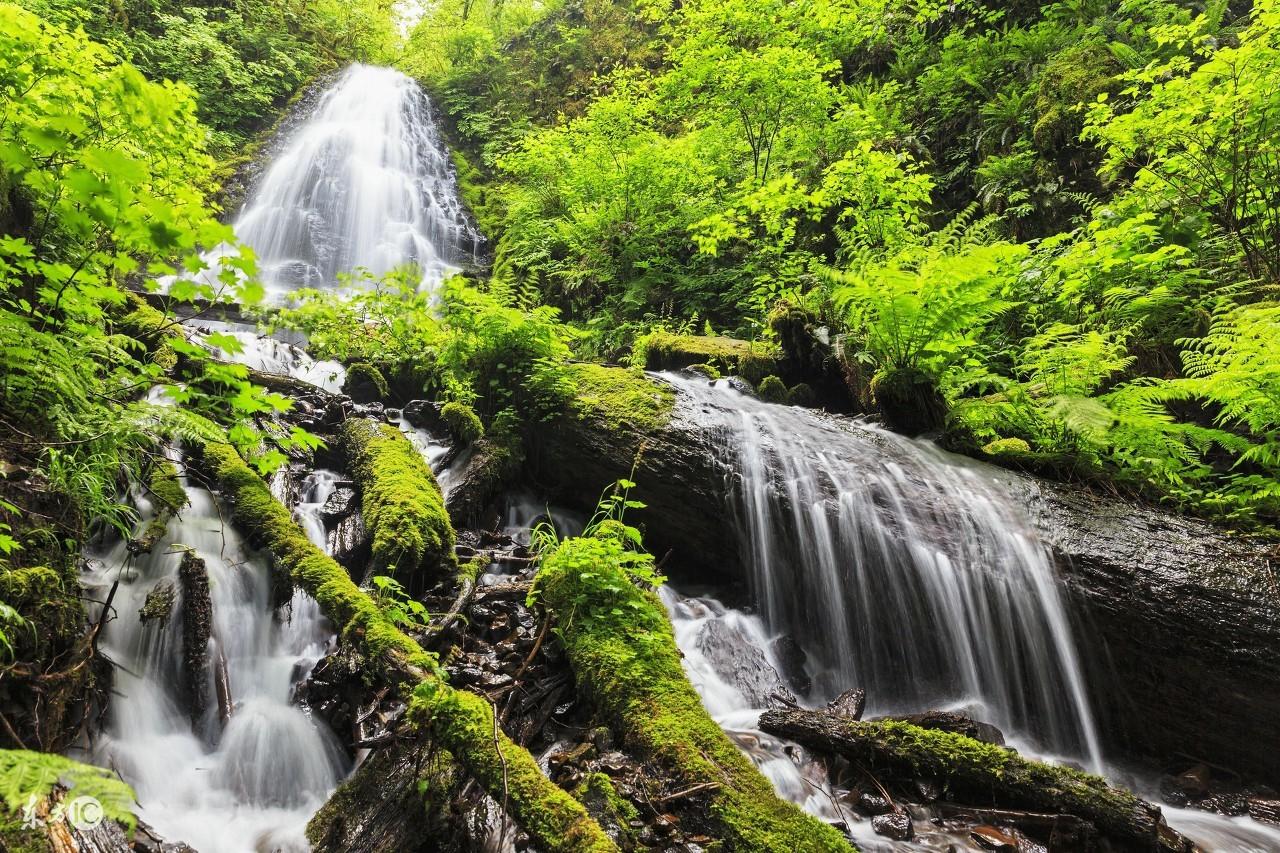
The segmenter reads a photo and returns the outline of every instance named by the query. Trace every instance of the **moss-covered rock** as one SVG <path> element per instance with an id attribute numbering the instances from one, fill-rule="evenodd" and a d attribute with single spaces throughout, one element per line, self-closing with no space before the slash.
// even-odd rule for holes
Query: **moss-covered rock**
<path id="1" fill-rule="evenodd" d="M 816 405 L 817 401 L 816 395 L 811 386 L 806 383 L 800 382 L 789 389 L 787 395 L 787 403 L 792 406 L 809 407 Z"/>
<path id="2" fill-rule="evenodd" d="M 871 391 L 874 402 L 886 425 L 894 431 L 913 436 L 942 429 L 945 424 L 947 405 L 935 378 L 926 372 L 916 368 L 902 368 L 877 374 L 872 380 Z"/>
<path id="3" fill-rule="evenodd" d="M 439 486 L 421 454 L 397 428 L 363 418 L 353 418 L 342 426 L 341 445 L 349 460 L 351 473 L 361 492 L 362 518 L 372 540 L 371 573 L 396 576 L 404 583 L 414 582 L 421 571 L 437 574 L 443 570 L 452 571 L 456 564 L 454 553 L 455 536 Z"/>
<path id="4" fill-rule="evenodd" d="M 713 365 L 705 363 L 692 364 L 686 369 L 688 372 L 700 375 L 714 381 L 720 379 L 722 375 L 721 371 Z"/>
<path id="5" fill-rule="evenodd" d="M 677 335 L 660 330 L 649 333 L 641 342 L 647 368 L 653 370 L 678 370 L 698 364 L 710 365 L 723 373 L 736 374 L 753 383 L 759 382 L 764 376 L 778 372 L 777 363 L 781 353 L 777 345 L 718 336 Z"/>
<path id="6" fill-rule="evenodd" d="M 248 534 L 250 541 L 263 545 L 289 572 L 297 584 L 309 592 L 346 642 L 353 643 L 409 703 L 409 719 L 463 766 L 490 796 L 506 804 L 509 815 L 548 853 L 614 853 L 618 848 L 576 800 L 548 780 L 530 753 L 510 740 L 497 725 L 493 706 L 482 697 L 449 687 L 436 656 L 428 653 L 390 621 L 368 594 L 358 587 L 342 567 L 313 544 L 261 478 L 247 466 L 230 444 L 208 443 L 202 448 L 203 464 L 230 504 L 232 521 Z"/>
<path id="7" fill-rule="evenodd" d="M 441 417 L 452 436 L 459 441 L 469 444 L 481 438 L 484 434 L 484 427 L 480 419 L 471 407 L 457 402 L 451 402 L 444 405 L 440 412 Z"/>
<path id="8" fill-rule="evenodd" d="M 598 772 L 588 774 L 574 792 L 575 796 L 617 844 L 624 849 L 634 848 L 636 841 L 636 834 L 630 823 L 640 819 L 640 814 L 634 805 L 619 794 L 608 775 Z"/>
<path id="9" fill-rule="evenodd" d="M 675 397 L 674 391 L 665 385 L 659 384 L 636 372 L 620 368 L 584 363 L 566 365 L 567 373 L 577 392 L 570 404 L 571 412 L 578 417 L 594 419 L 606 426 L 615 429 L 627 427 L 642 431 L 655 430 L 670 419 Z"/>
<path id="10" fill-rule="evenodd" d="M 655 593 L 638 588 L 625 567 L 626 553 L 617 538 L 578 538 L 565 541 L 544 562 L 538 574 L 534 593 L 556 618 L 559 636 L 581 687 L 639 757 L 659 763 L 688 786 L 710 783 L 703 800 L 709 833 L 720 839 L 728 851 L 848 851 L 852 849 L 840 832 L 777 797 L 772 786 L 707 713 L 685 673 L 666 612 Z"/>
<path id="11" fill-rule="evenodd" d="M 341 390 L 356 403 L 364 404 L 385 400 L 389 395 L 389 386 L 382 372 L 375 366 L 366 362 L 359 362 L 349 366 Z"/>
<path id="12" fill-rule="evenodd" d="M 788 392 L 786 386 L 780 378 L 772 374 L 763 378 L 757 386 L 757 394 L 762 401 L 781 404 L 787 402 Z"/>
<path id="13" fill-rule="evenodd" d="M 1014 437 L 1015 438 L 1003 438 L 994 440 L 983 446 L 982 451 L 989 456 L 1025 457 L 1031 454 L 1032 450 L 1028 442 L 1023 439 Z"/>

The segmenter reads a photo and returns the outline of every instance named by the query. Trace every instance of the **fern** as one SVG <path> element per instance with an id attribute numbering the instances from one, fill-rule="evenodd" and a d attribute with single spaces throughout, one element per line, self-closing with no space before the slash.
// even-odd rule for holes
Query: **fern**
<path id="1" fill-rule="evenodd" d="M 128 785 L 117 778 L 110 770 L 77 762 L 60 755 L 22 750 L 0 750 L 0 798 L 11 813 L 20 813 L 33 799 L 44 800 L 59 783 L 68 788 L 75 797 L 93 797 L 102 805 L 104 817 L 123 823 L 131 832 L 136 825 L 134 792 Z"/>

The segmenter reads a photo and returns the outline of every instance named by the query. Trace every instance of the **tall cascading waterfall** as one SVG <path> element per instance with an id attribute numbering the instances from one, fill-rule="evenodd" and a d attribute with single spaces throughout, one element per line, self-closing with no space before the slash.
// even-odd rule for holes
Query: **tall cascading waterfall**
<path id="1" fill-rule="evenodd" d="M 269 562 L 249 549 L 222 519 L 212 493 L 184 480 L 191 502 L 149 555 L 131 556 L 124 541 L 93 557 L 83 580 L 90 596 L 102 602 L 115 586 L 112 610 L 100 637 L 100 650 L 118 666 L 105 728 L 85 747 L 88 759 L 116 769 L 138 792 L 141 816 L 169 840 L 186 842 L 203 853 L 306 850 L 305 825 L 350 767 L 334 735 L 291 701 L 293 691 L 332 642 L 332 629 L 314 600 L 299 590 L 284 607 L 272 607 Z M 375 276 L 410 263 L 418 267 L 418 289 L 431 291 L 452 271 L 473 258 L 479 239 L 460 203 L 447 153 L 439 139 L 426 96 L 411 79 L 392 69 L 355 65 L 344 71 L 321 97 L 311 114 L 277 143 L 273 160 L 234 224 L 238 238 L 255 250 L 269 298 L 279 301 L 297 287 L 340 287 L 340 274 L 366 269 Z M 211 607 L 210 675 L 203 686 L 210 709 L 193 723 L 184 705 L 182 551 L 190 548 L 203 560 L 208 575 Z M 215 323 L 241 340 L 243 352 L 224 356 L 265 371 L 289 375 L 335 392 L 342 386 L 342 365 L 315 361 L 296 346 L 259 335 L 252 327 Z M 328 549 L 320 510 L 338 478 L 330 471 L 312 471 L 303 483 L 293 512 L 316 545 Z M 174 588 L 167 620 L 140 619 L 140 611 L 159 584 Z M 217 710 L 220 691 L 233 705 L 225 723 Z M 153 515 L 145 496 L 137 496 L 144 521 Z M 279 477 L 272 485 L 283 500 L 289 491 Z"/>
<path id="2" fill-rule="evenodd" d="M 966 707 L 1038 749 L 1077 758 L 1100 771 L 1102 758 L 1078 652 L 1047 548 L 988 468 L 962 462 L 930 445 L 845 419 L 827 418 L 803 409 L 764 403 L 722 384 L 668 373 L 663 377 L 698 402 L 711 432 L 709 440 L 732 473 L 728 491 L 740 530 L 753 600 L 770 631 L 789 634 L 807 651 L 814 699 L 824 699 L 850 688 L 865 688 L 871 712 L 890 713 Z"/>
<path id="3" fill-rule="evenodd" d="M 255 249 L 262 283 L 276 300 L 299 287 L 333 288 L 339 284 L 339 276 L 363 269 L 377 277 L 405 264 L 417 264 L 420 289 L 431 289 L 460 265 L 474 260 L 480 238 L 460 201 L 450 157 L 439 136 L 428 98 L 413 80 L 395 69 L 357 64 L 347 68 L 321 97 L 310 116 L 285 138 L 277 156 L 251 192 L 233 227 L 239 240 Z"/>

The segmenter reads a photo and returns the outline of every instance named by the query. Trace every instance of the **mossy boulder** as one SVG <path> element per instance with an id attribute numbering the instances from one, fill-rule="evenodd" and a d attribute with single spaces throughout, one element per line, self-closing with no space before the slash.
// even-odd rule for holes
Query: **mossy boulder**
<path id="1" fill-rule="evenodd" d="M 678 370 L 697 365 L 709 365 L 724 374 L 735 374 L 753 383 L 759 382 L 764 376 L 778 372 L 777 362 L 781 352 L 775 344 L 755 342 L 720 336 L 677 335 L 659 330 L 651 333 L 642 340 L 646 368 L 653 370 Z"/>
<path id="2" fill-rule="evenodd" d="M 1033 452 L 1028 442 L 1020 438 L 1003 438 L 994 440 L 983 446 L 982 452 L 989 456 L 1018 458 L 1030 456 Z"/>
<path id="3" fill-rule="evenodd" d="M 787 403 L 794 406 L 805 407 L 811 407 L 816 405 L 817 401 L 816 395 L 812 387 L 806 383 L 801 382 L 796 384 L 788 390 L 787 397 Z"/>
<path id="4" fill-rule="evenodd" d="M 720 379 L 722 375 L 720 370 L 713 365 L 705 363 L 697 363 L 689 366 L 686 370 L 687 372 L 700 375 L 712 381 Z"/>
<path id="5" fill-rule="evenodd" d="M 420 453 L 397 428 L 363 418 L 353 418 L 344 423 L 341 434 L 341 447 L 348 459 L 351 473 L 361 493 L 362 518 L 372 540 L 371 575 L 383 574 L 395 576 L 407 585 L 417 584 L 419 573 L 438 574 L 442 571 L 452 572 L 456 565 L 454 554 L 455 535 L 437 481 Z"/>
<path id="6" fill-rule="evenodd" d="M 773 403 L 786 403 L 788 398 L 788 391 L 786 385 L 779 377 L 771 375 L 763 378 L 757 386 L 757 395 L 762 401 Z"/>
<path id="7" fill-rule="evenodd" d="M 915 436 L 941 430 L 945 424 L 948 407 L 935 378 L 927 372 L 917 368 L 898 368 L 879 373 L 872 379 L 871 390 L 874 402 L 886 425 L 894 431 L 910 436 Z"/>
<path id="8" fill-rule="evenodd" d="M 616 429 L 628 427 L 641 431 L 658 429 L 670 418 L 675 398 L 674 391 L 668 386 L 652 381 L 640 373 L 620 368 L 584 363 L 566 365 L 567 376 L 576 389 L 576 395 L 569 404 L 571 413 L 579 418 L 590 418 L 608 427 Z"/>
<path id="9" fill-rule="evenodd" d="M 386 379 L 380 369 L 368 362 L 358 362 L 349 367 L 341 390 L 356 403 L 365 404 L 385 400 L 389 395 L 389 387 Z"/>
<path id="10" fill-rule="evenodd" d="M 441 417 L 452 436 L 459 441 L 469 445 L 484 436 L 484 427 L 480 419 L 471 407 L 457 402 L 449 402 L 444 405 L 440 412 Z"/>

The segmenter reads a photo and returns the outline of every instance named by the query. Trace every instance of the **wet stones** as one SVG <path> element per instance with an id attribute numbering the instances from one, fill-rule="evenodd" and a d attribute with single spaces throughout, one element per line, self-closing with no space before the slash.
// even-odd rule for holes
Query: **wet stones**
<path id="1" fill-rule="evenodd" d="M 878 834 L 899 841 L 910 841 L 914 835 L 913 825 L 910 816 L 904 812 L 892 812 L 879 815 L 872 819 L 872 828 Z"/>

